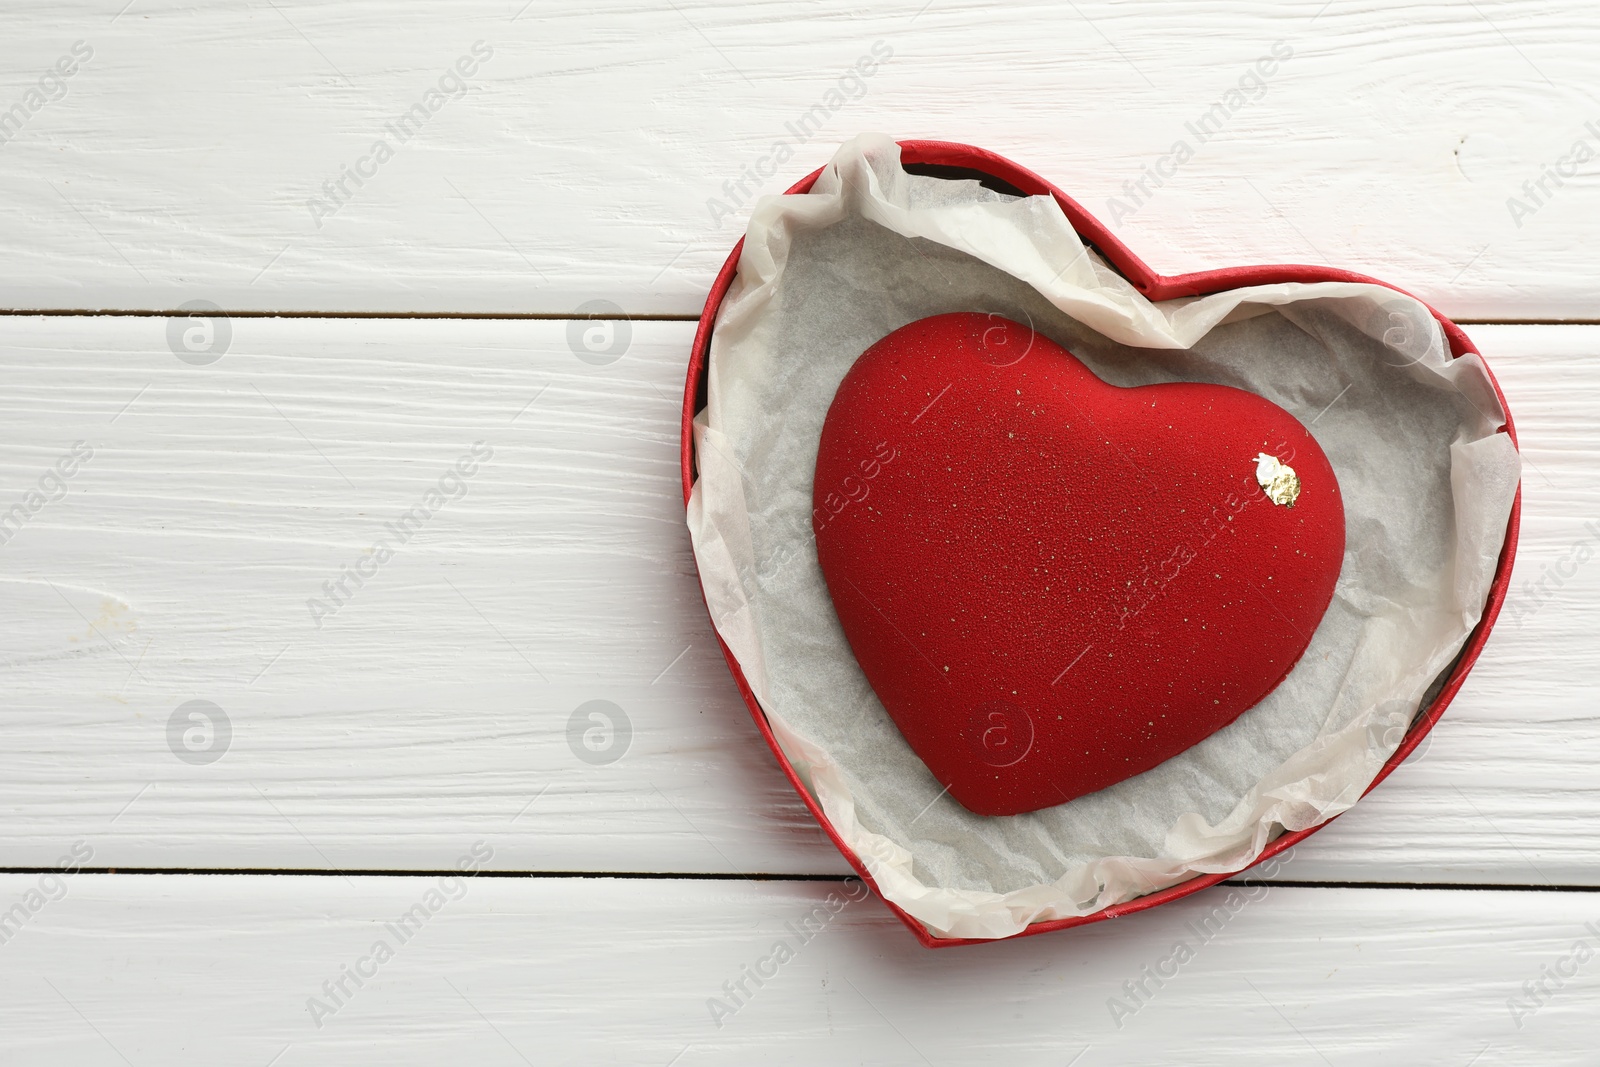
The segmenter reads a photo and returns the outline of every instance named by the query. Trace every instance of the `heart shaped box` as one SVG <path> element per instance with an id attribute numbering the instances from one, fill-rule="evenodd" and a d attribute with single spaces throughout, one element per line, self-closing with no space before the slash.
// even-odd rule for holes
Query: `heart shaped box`
<path id="1" fill-rule="evenodd" d="M 1287 264 L 1236 267 L 1171 276 L 1158 275 L 1080 205 L 1042 177 L 985 149 L 951 142 L 900 140 L 901 162 L 907 172 L 935 178 L 977 180 L 989 188 L 1015 196 L 1050 195 L 1082 239 L 1144 296 L 1155 302 L 1283 282 L 1349 282 L 1379 285 L 1412 297 L 1400 288 L 1358 273 L 1327 267 Z M 1508 590 L 1519 530 L 1521 493 L 1519 486 L 1512 504 L 1497 567 L 1481 617 L 1431 703 L 1419 712 L 1406 736 L 1363 793 L 1370 792 L 1416 749 L 1447 709 L 1483 649 Z M 700 319 L 688 366 L 682 418 L 681 467 L 685 505 L 689 503 L 697 472 L 693 435 L 694 417 L 706 404 L 708 359 L 716 316 L 735 278 L 744 242 L 739 240 L 716 277 Z M 833 827 L 783 751 L 733 652 L 718 634 L 717 639 L 736 684 L 758 728 L 799 797 L 860 877 L 878 890 L 865 865 Z M 1199 875 L 1172 886 L 1087 915 L 1034 922 L 1012 937 L 1027 936 L 1125 916 L 1195 893 L 1242 873 L 1235 871 Z M 925 947 L 988 943 L 991 939 L 940 937 L 885 897 L 885 902 Z M 1279 836 L 1264 848 L 1251 867 L 1280 856 L 1333 819 Z M 1476 352 L 1463 330 L 1430 306 L 1454 358 Z M 1515 430 L 1503 394 L 1485 362 L 1485 369 L 1505 417 L 1502 431 L 1516 444 Z M 787 190 L 785 195 L 806 194 L 824 170 L 820 167 Z"/>

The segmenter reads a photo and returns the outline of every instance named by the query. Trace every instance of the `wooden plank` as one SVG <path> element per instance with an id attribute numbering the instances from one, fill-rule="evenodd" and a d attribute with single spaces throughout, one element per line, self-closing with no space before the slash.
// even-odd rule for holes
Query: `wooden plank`
<path id="1" fill-rule="evenodd" d="M 678 415 L 691 323 L 637 323 L 626 355 L 603 367 L 576 358 L 561 321 L 234 320 L 227 354 L 206 367 L 173 356 L 164 319 L 3 319 L 5 508 L 82 439 L 94 454 L 4 547 L 8 700 L 0 790 L 7 863 L 43 862 L 63 837 L 92 839 L 110 866 L 447 867 L 460 834 L 475 827 L 516 833 L 501 861 L 520 868 L 732 870 L 731 840 L 740 870 L 837 870 L 841 863 L 799 806 L 754 731 L 712 640 L 688 546 L 678 472 Z M 402 542 L 406 515 L 443 483 L 466 488 Z M 594 699 L 612 702 L 632 729 L 605 739 L 603 721 L 577 711 Z M 231 731 L 208 733 L 191 700 L 220 707 Z M 450 473 L 478 441 L 491 453 L 468 479 Z M 594 727 L 615 760 L 586 762 L 583 733 Z M 377 572 L 358 587 L 343 572 L 357 566 Z M 382 540 L 393 557 L 363 556 Z M 316 619 L 313 598 L 333 611 Z"/>
<path id="2" fill-rule="evenodd" d="M 1600 201 L 1591 155 L 1600 145 L 1600 80 L 1590 59 L 1600 39 L 1600 9 L 1453 0 L 1420 8 L 1307 0 L 1284 4 L 1028 1 L 1005 9 L 953 0 L 910 0 L 870 11 L 839 1 L 774 0 L 755 7 L 607 0 L 564 11 L 514 0 L 359 0 L 344 5 L 30 0 L 13 5 L 0 49 L 0 109 L 24 108 L 0 133 L 0 282 L 6 307 L 171 309 L 196 299 L 239 310 L 565 313 L 603 299 L 637 313 L 694 314 L 758 194 L 779 192 L 859 130 L 982 143 L 1056 180 L 1165 273 L 1282 260 L 1331 264 L 1378 274 L 1463 318 L 1592 318 Z"/>
<path id="3" fill-rule="evenodd" d="M 1128 920 L 1009 943 L 936 952 L 920 948 L 875 899 L 852 903 L 839 883 L 729 883 L 658 880 L 474 880 L 237 876 L 79 876 L 41 888 L 37 875 L 0 877 L 0 904 L 40 900 L 0 946 L 0 985 L 16 1024 L 0 1031 L 7 1064 L 344 1064 L 355 1054 L 370 1062 L 701 1064 L 841 1062 L 904 1065 L 998 1062 L 1025 1065 L 1160 1063 L 1281 1065 L 1287 1063 L 1591 1064 L 1600 902 L 1589 893 L 1223 888 Z M 1530 1001 L 1523 984 L 1543 982 L 1544 994 Z"/>
<path id="4" fill-rule="evenodd" d="M 842 873 L 847 869 L 797 802 L 753 729 L 711 639 L 683 526 L 677 467 L 678 398 L 692 323 L 634 322 L 626 353 L 603 367 L 576 358 L 565 322 L 235 319 L 227 353 L 203 367 L 174 357 L 162 318 L 0 318 L 0 517 L 81 439 L 94 453 L 0 550 L 7 713 L 0 723 L 0 854 L 8 865 L 49 863 L 72 840 L 92 842 L 99 866 L 407 870 L 448 868 L 463 833 L 496 834 L 497 868 L 513 870 Z M 1303 849 L 1286 879 L 1600 885 L 1600 830 L 1591 819 L 1600 736 L 1586 696 L 1600 680 L 1587 644 L 1600 567 L 1588 562 L 1549 597 L 1524 593 L 1525 579 L 1570 558 L 1600 498 L 1600 430 L 1580 413 L 1600 404 L 1600 327 L 1480 327 L 1472 329 L 1505 384 L 1530 463 L 1516 595 L 1471 680 L 1422 757 Z M 421 529 L 317 627 L 308 606 L 481 440 L 494 452 Z M 586 762 L 583 732 L 606 744 L 604 721 L 579 710 L 596 699 L 623 709 L 631 733 L 610 735 L 614 762 Z M 228 717 L 226 742 L 188 707 L 208 700 Z"/>

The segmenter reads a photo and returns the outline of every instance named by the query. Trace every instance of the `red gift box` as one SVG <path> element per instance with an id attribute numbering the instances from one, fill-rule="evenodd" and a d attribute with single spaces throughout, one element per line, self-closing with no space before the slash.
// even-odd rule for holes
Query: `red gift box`
<path id="1" fill-rule="evenodd" d="M 1043 178 L 995 154 L 972 146 L 936 141 L 899 141 L 902 164 L 907 172 L 936 178 L 975 179 L 1002 192 L 1023 196 L 1051 195 L 1082 239 L 1150 301 L 1204 295 L 1248 286 L 1290 282 L 1356 282 L 1404 291 L 1376 279 L 1336 268 L 1300 265 L 1272 265 L 1235 267 L 1168 277 L 1156 274 L 1083 208 Z M 1443 714 L 1480 654 L 1506 595 L 1518 536 L 1521 488 L 1517 488 L 1489 595 L 1479 620 L 1432 702 L 1417 715 L 1407 735 L 1365 790 L 1369 792 L 1406 759 Z M 699 323 L 688 367 L 682 424 L 681 465 L 685 503 L 689 501 L 696 474 L 693 432 L 694 415 L 705 405 L 710 344 L 717 313 L 734 280 L 743 246 L 743 240 L 733 249 L 713 285 Z M 800 798 L 858 875 L 878 889 L 861 858 L 846 845 L 803 783 L 779 744 L 735 656 L 718 634 L 718 643 L 756 724 Z M 1025 936 L 1131 914 L 1196 892 L 1241 873 L 1235 871 L 1198 875 L 1168 888 L 1086 915 L 1035 922 L 1014 936 Z M 886 899 L 886 903 L 926 947 L 979 943 L 989 939 L 936 937 L 919 921 Z M 1328 823 L 1332 818 L 1317 825 L 1282 834 L 1265 847 L 1254 863 L 1270 861 Z M 1476 351 L 1460 328 L 1430 306 L 1454 359 Z M 806 194 L 822 172 L 820 168 L 790 188 L 787 194 Z M 1515 443 L 1515 432 L 1508 410 L 1501 430 Z M 1485 371 L 1504 411 L 1504 397 L 1485 364 Z"/>

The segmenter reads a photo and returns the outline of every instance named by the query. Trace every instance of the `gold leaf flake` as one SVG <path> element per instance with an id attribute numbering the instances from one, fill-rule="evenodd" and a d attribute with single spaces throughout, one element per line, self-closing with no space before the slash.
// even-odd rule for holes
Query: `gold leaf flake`
<path id="1" fill-rule="evenodd" d="M 1262 452 L 1256 458 L 1256 479 L 1270 500 L 1277 505 L 1292 507 L 1301 491 L 1301 483 L 1294 469 L 1282 463 L 1275 456 Z"/>

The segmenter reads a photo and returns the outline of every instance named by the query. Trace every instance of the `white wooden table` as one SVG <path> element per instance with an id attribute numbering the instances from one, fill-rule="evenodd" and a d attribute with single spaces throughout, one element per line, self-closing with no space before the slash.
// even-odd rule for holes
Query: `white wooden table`
<path id="1" fill-rule="evenodd" d="M 0 1062 L 7 1064 L 1041 1064 L 1593 1064 L 1600 1055 L 1600 726 L 1594 604 L 1600 581 L 1600 227 L 1600 7 L 1519 0 L 1448 0 L 1422 8 L 1353 1 L 924 3 L 492 2 L 16 0 L 0 32 L 0 515 L 22 505 L 0 548 L 5 713 L 0 728 Z M 1055 179 L 1163 272 L 1291 260 L 1351 267 L 1402 285 L 1464 322 L 1505 386 L 1526 456 L 1523 538 L 1510 602 L 1480 664 L 1426 748 L 1359 807 L 1297 849 L 1272 886 L 1223 888 L 1126 920 L 1011 943 L 928 952 L 874 900 L 848 903 L 763 985 L 744 978 L 847 874 L 762 745 L 714 647 L 688 551 L 677 472 L 678 399 L 695 316 L 757 193 L 778 192 L 859 130 L 981 143 Z M 579 359 L 574 314 L 630 315 L 613 362 Z M 362 554 L 441 484 L 449 495 L 380 565 Z M 596 699 L 627 717 L 600 760 L 575 739 Z M 1213 109 L 1276 44 L 1292 54 L 1218 120 Z M 1209 940 L 1192 926 L 1232 893 L 1237 907 Z M 1172 979 L 1146 978 L 1182 940 L 1196 949 Z M 197 300 L 222 309 L 208 324 L 172 315 Z M 448 473 L 480 441 L 471 477 Z M 878 47 L 872 77 L 846 75 Z"/>

